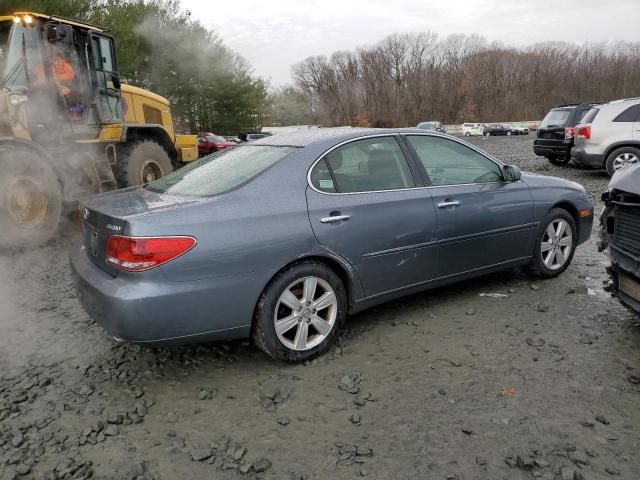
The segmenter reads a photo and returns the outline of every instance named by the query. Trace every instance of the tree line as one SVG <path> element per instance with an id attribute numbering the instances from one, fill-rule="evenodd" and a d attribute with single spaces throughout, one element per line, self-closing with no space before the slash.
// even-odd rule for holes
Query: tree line
<path id="1" fill-rule="evenodd" d="M 604 101 L 640 95 L 640 42 L 601 43 L 580 45 L 562 42 L 545 42 L 522 48 L 514 48 L 492 43 L 477 35 L 453 35 L 443 39 L 431 32 L 392 34 L 375 45 L 362 47 L 352 51 L 338 51 L 329 56 L 310 57 L 291 68 L 295 84 L 304 96 L 315 124 L 384 127 L 414 126 L 421 121 L 437 120 L 447 123 L 539 120 L 556 104 Z"/>
<path id="2" fill-rule="evenodd" d="M 179 0 L 0 0 L 0 14 L 26 10 L 46 14 L 62 16 L 107 27 L 116 40 L 120 72 L 125 82 L 148 89 L 166 97 L 170 100 L 178 129 L 184 132 L 211 131 L 222 134 L 236 134 L 241 131 L 259 128 L 265 115 L 269 110 L 269 95 L 266 82 L 255 76 L 248 62 L 225 45 L 220 37 L 206 28 L 181 7 Z"/>

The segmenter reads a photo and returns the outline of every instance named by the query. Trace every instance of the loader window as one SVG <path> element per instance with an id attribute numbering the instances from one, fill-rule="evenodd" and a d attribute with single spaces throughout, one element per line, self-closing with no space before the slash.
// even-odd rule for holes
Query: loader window
<path id="1" fill-rule="evenodd" d="M 160 110 L 154 108 L 147 105 L 143 105 L 143 109 L 144 119 L 145 124 L 153 124 L 162 125 L 162 116 Z"/>
<path id="2" fill-rule="evenodd" d="M 95 74 L 95 82 L 98 89 L 98 101 L 100 118 L 103 123 L 110 123 L 122 121 L 122 111 L 119 85 L 119 81 L 112 40 L 108 38 L 92 34 L 91 39 L 92 61 Z"/>

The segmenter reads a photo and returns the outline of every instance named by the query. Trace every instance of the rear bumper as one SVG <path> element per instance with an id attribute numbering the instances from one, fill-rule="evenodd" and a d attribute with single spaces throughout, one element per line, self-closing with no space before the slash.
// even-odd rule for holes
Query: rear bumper
<path id="1" fill-rule="evenodd" d="M 572 144 L 571 142 L 554 141 L 552 140 L 536 139 L 534 142 L 534 153 L 539 156 L 547 157 L 565 157 L 570 155 Z"/>
<path id="2" fill-rule="evenodd" d="M 573 147 L 571 150 L 571 155 L 576 162 L 585 166 L 597 168 L 604 168 L 604 156 L 601 154 L 597 154 L 589 153 L 585 151 L 584 147 L 580 146 L 581 147 Z"/>
<path id="3" fill-rule="evenodd" d="M 78 299 L 88 314 L 117 340 L 137 343 L 178 344 L 202 341 L 244 338 L 249 336 L 254 307 L 261 290 L 260 285 L 262 275 L 256 273 L 184 282 L 172 282 L 167 280 L 159 269 L 146 272 L 150 275 L 140 275 L 135 279 L 125 275 L 111 277 L 92 263 L 82 248 L 71 254 L 70 259 Z"/>

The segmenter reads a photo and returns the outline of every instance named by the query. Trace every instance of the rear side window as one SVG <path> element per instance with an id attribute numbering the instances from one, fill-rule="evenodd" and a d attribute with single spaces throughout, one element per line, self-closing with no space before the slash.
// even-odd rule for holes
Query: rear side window
<path id="1" fill-rule="evenodd" d="M 310 178 L 313 186 L 320 191 L 330 193 L 347 193 L 366 192 L 401 189 L 415 187 L 415 183 L 405 157 L 395 138 L 391 137 L 377 137 L 351 142 L 330 152 L 324 159 L 317 163 L 311 173 Z"/>
<path id="2" fill-rule="evenodd" d="M 156 192 L 180 195 L 207 197 L 223 193 L 239 186 L 251 180 L 270 167 L 297 149 L 293 147 L 259 146 L 241 146 L 215 153 L 148 184 L 146 188 Z"/>
<path id="3" fill-rule="evenodd" d="M 614 122 L 640 122 L 640 104 L 637 104 L 630 107 L 624 111 L 614 118 Z"/>
<path id="4" fill-rule="evenodd" d="M 539 128 L 562 127 L 565 125 L 572 111 L 573 110 L 567 109 L 555 109 L 550 111 L 540 124 Z"/>
<path id="5" fill-rule="evenodd" d="M 592 123 L 598 114 L 600 110 L 597 108 L 591 108 L 584 116 L 580 121 L 580 123 L 586 123 L 584 124 Z"/>

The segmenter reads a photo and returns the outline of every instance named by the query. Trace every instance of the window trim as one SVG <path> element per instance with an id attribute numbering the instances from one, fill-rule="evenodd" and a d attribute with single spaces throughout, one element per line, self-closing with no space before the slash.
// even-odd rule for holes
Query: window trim
<path id="1" fill-rule="evenodd" d="M 407 133 L 402 135 L 406 137 L 411 136 L 434 137 L 443 138 L 466 147 L 477 153 L 491 162 L 497 165 L 502 175 L 502 181 L 484 182 L 476 182 L 455 184 L 439 185 L 433 185 L 430 177 L 426 169 L 420 160 L 416 150 L 407 139 L 406 141 L 407 147 L 411 150 L 412 155 L 423 175 L 425 175 L 430 185 L 428 188 L 442 188 L 459 186 L 472 185 L 502 184 L 505 183 L 517 183 L 515 182 L 507 182 L 504 178 L 504 170 L 505 164 L 496 159 L 489 156 L 473 145 L 458 139 L 442 135 L 430 135 L 411 133 Z"/>
<path id="2" fill-rule="evenodd" d="M 325 195 L 351 195 L 405 191 L 425 188 L 425 186 L 418 185 L 422 179 L 421 177 L 415 178 L 415 171 L 411 164 L 415 162 L 413 156 L 407 156 L 407 152 L 400 137 L 401 135 L 397 133 L 385 133 L 383 134 L 375 134 L 362 136 L 348 139 L 333 146 L 322 153 L 312 164 L 307 173 L 307 182 L 309 187 L 316 192 Z M 357 192 L 325 192 L 318 189 L 314 186 L 311 180 L 311 173 L 318 163 L 324 159 L 333 151 L 343 146 L 357 141 L 381 137 L 387 137 L 395 139 L 407 163 L 413 180 L 416 185 L 411 187 L 396 189 L 377 190 Z M 329 171 L 333 179 L 333 173 L 328 162 Z"/>
<path id="3" fill-rule="evenodd" d="M 307 173 L 307 182 L 309 187 L 316 192 L 325 195 L 350 195 L 393 192 L 421 189 L 444 188 L 460 186 L 500 184 L 509 183 L 519 183 L 523 181 L 521 179 L 516 182 L 506 182 L 504 179 L 504 170 L 505 164 L 494 158 L 482 151 L 474 145 L 450 136 L 434 132 L 424 131 L 426 132 L 408 132 L 376 134 L 362 136 L 345 140 L 328 149 L 319 156 L 312 164 Z M 358 192 L 324 192 L 315 188 L 311 181 L 311 173 L 315 166 L 330 153 L 334 150 L 349 143 L 365 139 L 378 137 L 394 137 L 398 141 L 413 174 L 413 167 L 418 168 L 420 175 L 419 179 L 413 179 L 417 183 L 426 183 L 423 185 L 400 189 L 381 190 Z M 406 138 L 409 136 L 432 137 L 443 138 L 464 145 L 490 161 L 497 165 L 501 172 L 503 177 L 503 181 L 472 183 L 466 183 L 446 185 L 433 185 L 429 176 L 421 162 L 414 148 Z"/>

